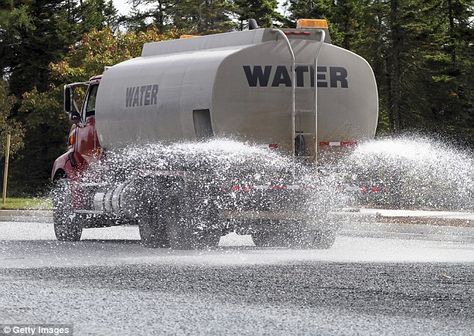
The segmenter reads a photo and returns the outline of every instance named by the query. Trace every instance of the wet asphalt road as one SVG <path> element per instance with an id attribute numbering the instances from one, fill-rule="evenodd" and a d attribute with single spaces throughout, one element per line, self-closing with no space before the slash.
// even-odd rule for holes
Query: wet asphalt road
<path id="1" fill-rule="evenodd" d="M 338 238 L 334 247 L 327 251 L 310 250 L 260 249 L 253 247 L 222 247 L 209 251 L 172 251 L 165 249 L 144 249 L 136 240 L 136 228 L 113 228 L 87 232 L 84 241 L 72 244 L 55 242 L 52 238 L 49 224 L 17 223 L 0 223 L 0 323 L 73 323 L 75 335 L 151 335 L 155 334 L 320 335 L 471 335 L 474 328 L 474 243 L 470 240 L 462 242 L 449 236 L 432 238 L 409 235 L 395 238 L 389 233 L 375 237 L 364 237 L 346 232 Z M 231 236 L 222 241 L 228 245 L 251 245 L 250 238 Z"/>

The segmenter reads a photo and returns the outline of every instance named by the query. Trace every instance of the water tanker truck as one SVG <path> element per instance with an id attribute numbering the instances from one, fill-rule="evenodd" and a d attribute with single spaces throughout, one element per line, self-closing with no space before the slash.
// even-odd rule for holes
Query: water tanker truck
<path id="1" fill-rule="evenodd" d="M 54 202 L 54 229 L 58 240 L 78 241 L 84 228 L 137 223 L 143 245 L 183 249 L 213 246 L 218 243 L 220 236 L 230 231 L 252 234 L 257 246 L 289 246 L 305 248 L 329 248 L 334 241 L 336 228 L 314 223 L 300 216 L 305 209 L 295 207 L 301 194 L 294 174 L 274 186 L 271 182 L 246 196 L 244 203 L 236 206 L 235 192 L 241 187 L 232 186 L 233 202 L 222 202 L 229 193 L 220 186 L 211 187 L 204 191 L 197 187 L 203 179 L 212 180 L 211 166 L 204 172 L 185 166 L 160 166 L 134 167 L 133 172 L 115 174 L 112 180 L 107 171 L 87 180 L 82 179 L 93 164 L 117 149 L 154 143 L 194 142 L 212 138 L 229 138 L 251 142 L 275 150 L 297 161 L 316 162 L 326 149 L 346 147 L 374 137 L 378 115 L 377 87 L 372 69 L 362 57 L 332 44 L 325 20 L 300 20 L 296 29 L 257 28 L 249 30 L 144 44 L 141 56 L 110 67 L 101 75 L 91 78 L 88 82 L 67 84 L 64 90 L 64 106 L 73 123 L 67 152 L 55 160 L 51 177 L 59 187 Z M 80 87 L 85 93 L 82 104 L 77 104 L 75 96 Z"/>

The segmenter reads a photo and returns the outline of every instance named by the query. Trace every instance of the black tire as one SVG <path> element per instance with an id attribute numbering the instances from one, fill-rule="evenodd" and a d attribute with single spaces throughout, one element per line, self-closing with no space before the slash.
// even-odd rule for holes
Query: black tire
<path id="1" fill-rule="evenodd" d="M 190 211 L 186 209 L 185 205 L 176 198 L 172 205 L 172 210 L 170 214 L 168 225 L 168 235 L 171 248 L 180 250 L 203 249 L 215 247 L 218 245 L 222 232 L 218 227 L 216 221 L 218 217 L 214 206 L 205 206 L 198 210 Z"/>
<path id="2" fill-rule="evenodd" d="M 167 225 L 168 227 L 167 219 L 165 214 L 156 209 L 152 209 L 142 217 L 138 222 L 139 226 L 139 232 L 142 244 L 147 247 L 154 248 L 166 248 L 170 246 L 167 231 Z"/>
<path id="3" fill-rule="evenodd" d="M 53 199 L 53 214 L 54 230 L 57 240 L 62 241 L 68 241 L 72 242 L 81 240 L 82 228 L 81 218 L 74 213 L 72 205 L 72 198 L 70 186 L 66 178 L 61 178 L 56 181 L 52 199 Z"/>
<path id="4" fill-rule="evenodd" d="M 141 194 L 142 200 L 142 204 L 139 210 L 143 217 L 139 219 L 139 230 L 143 246 L 151 247 L 170 247 L 173 249 L 198 249 L 212 247 L 218 244 L 221 234 L 222 233 L 209 223 L 215 223 L 217 216 L 212 210 L 216 208 L 208 205 L 201 207 L 194 204 L 192 212 L 186 204 L 184 188 L 184 184 L 182 180 L 163 179 L 161 180 L 151 180 L 145 181 Z"/>
<path id="5" fill-rule="evenodd" d="M 140 205 L 136 211 L 141 215 L 138 220 L 139 232 L 141 240 L 143 246 L 153 248 L 167 248 L 170 246 L 168 236 L 167 228 L 169 224 L 170 216 L 172 191 L 169 187 L 169 183 L 167 180 L 145 179 L 138 182 L 135 187 L 137 190 L 137 199 L 140 199 Z"/>

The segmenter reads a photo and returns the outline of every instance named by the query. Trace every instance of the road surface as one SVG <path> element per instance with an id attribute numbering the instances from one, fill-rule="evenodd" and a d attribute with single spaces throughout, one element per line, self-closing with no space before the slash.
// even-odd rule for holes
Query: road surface
<path id="1" fill-rule="evenodd" d="M 137 228 L 125 227 L 86 230 L 81 243 L 59 243 L 54 240 L 51 223 L 0 223 L 0 323 L 72 323 L 75 335 L 159 335 L 163 334 L 244 335 L 470 335 L 474 327 L 474 244 L 472 228 L 409 230 L 405 232 L 386 230 L 387 226 L 380 226 L 378 232 L 367 230 L 367 224 L 344 230 L 331 250 L 258 249 L 252 246 L 251 237 L 230 235 L 221 239 L 221 247 L 208 251 L 173 251 L 166 249 L 147 249 L 139 245 Z"/>

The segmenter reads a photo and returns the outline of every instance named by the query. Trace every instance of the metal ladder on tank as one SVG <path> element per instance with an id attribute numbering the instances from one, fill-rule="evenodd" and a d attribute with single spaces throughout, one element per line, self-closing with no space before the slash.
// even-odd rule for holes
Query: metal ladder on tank
<path id="1" fill-rule="evenodd" d="M 314 105 L 312 109 L 296 109 L 296 67 L 300 65 L 308 66 L 305 64 L 300 64 L 296 63 L 296 58 L 293 49 L 289 40 L 285 33 L 279 29 L 271 30 L 281 36 L 285 42 L 289 51 L 291 58 L 291 80 L 292 84 L 291 93 L 291 143 L 292 157 L 304 159 L 317 163 L 318 155 L 318 133 L 317 129 L 318 125 L 318 110 L 317 106 L 318 98 L 317 75 L 317 68 L 319 55 L 325 40 L 325 30 L 317 30 L 321 35 L 321 37 L 317 47 L 314 59 Z M 314 155 L 297 155 L 295 142 L 297 137 L 302 136 L 303 142 L 306 136 L 313 137 L 314 141 Z M 314 118 L 314 132 L 296 132 L 296 117 L 305 114 L 312 114 Z"/>

